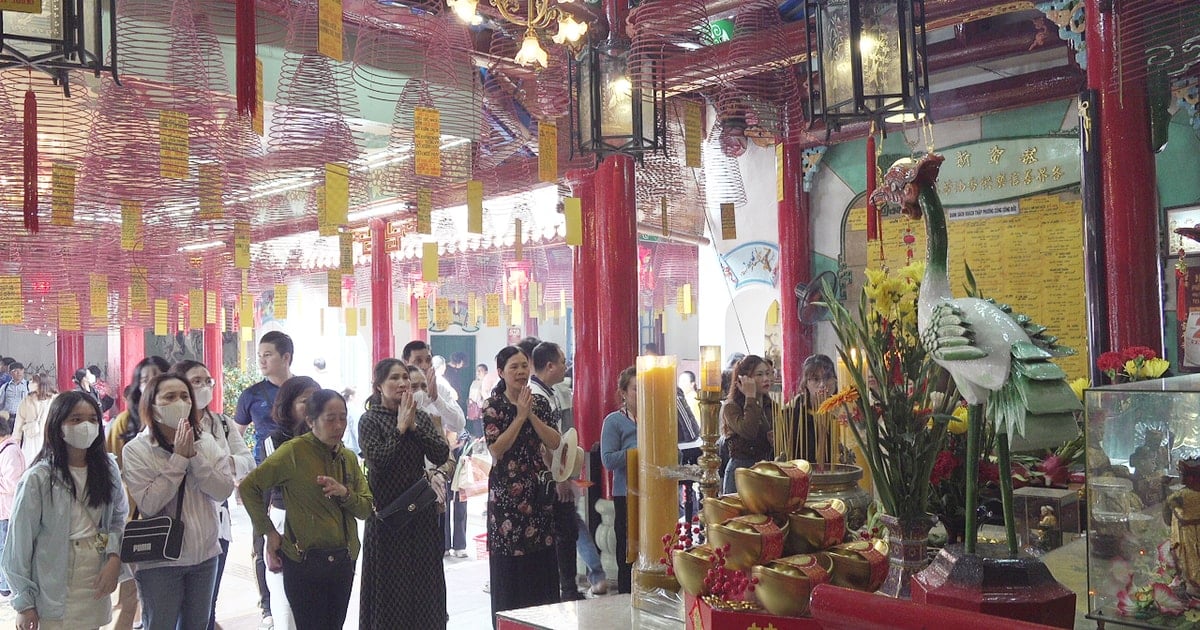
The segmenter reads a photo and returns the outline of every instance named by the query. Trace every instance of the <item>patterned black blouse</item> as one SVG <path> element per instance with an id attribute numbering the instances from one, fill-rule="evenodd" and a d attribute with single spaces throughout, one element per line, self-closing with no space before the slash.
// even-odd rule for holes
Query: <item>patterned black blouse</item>
<path id="1" fill-rule="evenodd" d="M 491 554 L 507 556 L 519 556 L 554 548 L 553 525 L 553 501 L 542 503 L 537 502 L 536 487 L 539 473 L 547 470 L 542 455 L 542 444 L 530 420 L 520 430 L 512 446 L 499 460 L 494 462 L 489 478 L 488 511 L 488 539 Z M 485 402 L 482 411 L 485 438 L 490 447 L 516 418 L 517 407 L 502 393 L 491 395 Z M 543 397 L 534 396 L 531 412 L 557 430 L 549 404 Z"/>

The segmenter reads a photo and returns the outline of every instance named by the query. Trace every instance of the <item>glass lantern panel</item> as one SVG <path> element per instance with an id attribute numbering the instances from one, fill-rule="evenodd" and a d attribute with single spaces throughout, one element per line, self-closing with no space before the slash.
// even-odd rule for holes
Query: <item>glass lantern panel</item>
<path id="1" fill-rule="evenodd" d="M 578 95 L 576 107 L 579 134 L 581 147 L 590 147 L 595 142 L 592 113 L 593 84 L 592 77 L 592 65 L 589 58 L 591 54 L 585 54 L 581 59 L 578 69 Z"/>
<path id="2" fill-rule="evenodd" d="M 41 13 L 30 13 L 11 11 L 5 11 L 3 18 L 4 34 L 22 37 L 33 37 L 59 40 L 63 38 L 63 0 L 43 0 Z M 51 44 L 29 42 L 5 42 L 28 56 L 44 55 L 54 48 Z M 90 9 L 91 3 L 84 3 Z"/>
<path id="3" fill-rule="evenodd" d="M 901 59 L 905 51 L 901 47 L 900 29 L 902 25 L 897 0 L 864 0 L 860 6 L 862 27 L 859 45 L 862 56 L 862 73 L 864 102 L 870 109 L 879 110 L 898 106 L 901 102 L 903 79 Z"/>
<path id="4" fill-rule="evenodd" d="M 819 22 L 821 31 L 821 48 L 820 52 L 822 80 L 824 85 L 825 101 L 830 113 L 850 113 L 854 111 L 854 89 L 850 42 L 851 25 L 849 0 L 830 0 L 821 6 Z"/>
<path id="5" fill-rule="evenodd" d="M 599 76 L 601 81 L 600 126 L 602 136 L 606 138 L 620 137 L 627 138 L 633 135 L 632 81 L 628 69 L 627 58 L 622 50 L 613 55 L 599 53 Z"/>

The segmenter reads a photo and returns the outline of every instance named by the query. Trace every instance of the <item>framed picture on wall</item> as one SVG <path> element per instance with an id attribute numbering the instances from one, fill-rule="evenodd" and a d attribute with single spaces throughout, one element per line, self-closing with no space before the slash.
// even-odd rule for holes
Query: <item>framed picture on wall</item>
<path id="1" fill-rule="evenodd" d="M 1165 255 L 1169 257 L 1177 256 L 1181 246 L 1186 254 L 1200 254 L 1200 241 L 1182 236 L 1174 232 L 1178 228 L 1200 228 L 1200 205 L 1193 205 L 1167 209 L 1167 251 Z"/>

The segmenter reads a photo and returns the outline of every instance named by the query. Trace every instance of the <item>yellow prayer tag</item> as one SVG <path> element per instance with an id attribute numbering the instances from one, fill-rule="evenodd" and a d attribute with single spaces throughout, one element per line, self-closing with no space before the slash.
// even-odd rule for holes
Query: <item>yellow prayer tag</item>
<path id="1" fill-rule="evenodd" d="M 329 269 L 327 277 L 327 306 L 333 308 L 340 308 L 342 305 L 342 272 L 338 269 Z"/>
<path id="2" fill-rule="evenodd" d="M 139 202 L 131 201 L 121 201 L 121 251 L 142 251 L 143 247 L 142 207 Z"/>
<path id="3" fill-rule="evenodd" d="M 557 150 L 558 140 L 556 123 L 551 122 L 538 122 L 538 164 L 539 182 L 557 183 L 558 175 L 558 163 Z"/>
<path id="4" fill-rule="evenodd" d="M 365 327 L 367 323 L 367 310 L 365 307 L 361 307 L 358 309 L 359 325 L 361 327 Z"/>
<path id="5" fill-rule="evenodd" d="M 325 169 L 325 197 L 327 222 L 335 227 L 345 226 L 348 222 L 349 194 L 349 168 L 343 163 L 327 163 Z"/>
<path id="6" fill-rule="evenodd" d="M 432 108 L 418 107 L 413 110 L 414 155 L 414 171 L 417 176 L 441 177 L 440 157 L 440 112 Z"/>
<path id="7" fill-rule="evenodd" d="M 234 267 L 237 269 L 250 269 L 250 255 L 250 223 L 246 221 L 239 221 L 234 223 Z"/>
<path id="8" fill-rule="evenodd" d="M 337 226 L 329 219 L 326 186 L 318 186 L 316 190 L 317 219 L 319 236 L 334 236 L 337 232 Z"/>
<path id="9" fill-rule="evenodd" d="M 432 191 L 428 188 L 423 187 L 418 189 L 417 194 L 417 217 L 416 232 L 420 234 L 432 234 Z"/>
<path id="10" fill-rule="evenodd" d="M 469 180 L 467 184 L 467 232 L 475 234 L 483 234 L 483 190 L 482 181 L 478 180 Z"/>
<path id="11" fill-rule="evenodd" d="M 467 325 L 472 326 L 477 325 L 479 316 L 478 299 L 476 293 L 469 291 L 467 299 Z"/>
<path id="12" fill-rule="evenodd" d="M 78 299 L 76 295 L 72 293 L 60 293 L 59 298 L 58 321 L 60 329 L 66 331 L 77 331 L 81 330 L 80 316 L 80 309 Z"/>
<path id="13" fill-rule="evenodd" d="M 499 327 L 501 322 L 500 309 L 500 295 L 494 293 L 486 295 L 485 318 L 485 324 L 489 327 Z"/>
<path id="14" fill-rule="evenodd" d="M 274 284 L 274 318 L 284 320 L 288 318 L 288 288 L 286 284 L 280 283 Z"/>
<path id="15" fill-rule="evenodd" d="M 0 0 L 0 11 L 8 11 L 26 13 L 38 14 L 43 12 L 42 0 Z"/>
<path id="16" fill-rule="evenodd" d="M 143 314 L 148 312 L 149 306 L 147 275 L 147 268 L 139 266 L 134 266 L 129 268 L 131 277 L 129 302 L 131 310 L 137 314 Z"/>
<path id="17" fill-rule="evenodd" d="M 524 316 L 521 301 L 513 300 L 510 305 L 510 326 L 522 326 L 524 322 Z"/>
<path id="18" fill-rule="evenodd" d="M 74 215 L 76 176 L 76 169 L 74 165 L 61 162 L 55 162 L 52 167 L 51 184 L 52 195 L 51 208 L 51 225 L 69 227 L 74 226 Z"/>
<path id="19" fill-rule="evenodd" d="M 521 219 L 514 219 L 514 254 L 515 260 L 519 261 L 523 260 L 523 246 L 524 236 L 523 223 Z"/>
<path id="20" fill-rule="evenodd" d="M 695 313 L 693 306 L 692 285 L 689 283 L 685 283 L 682 288 L 683 290 L 683 298 L 684 314 L 689 315 Z"/>
<path id="21" fill-rule="evenodd" d="M 244 329 L 250 329 L 254 327 L 254 299 L 252 294 L 248 293 L 243 293 L 240 295 L 239 310 L 240 327 Z"/>
<path id="22" fill-rule="evenodd" d="M 159 115 L 160 155 L 160 173 L 163 178 L 187 179 L 189 175 L 189 118 L 186 112 L 163 110 Z"/>
<path id="23" fill-rule="evenodd" d="M 154 299 L 154 334 L 157 336 L 165 336 L 169 334 L 169 321 L 168 317 L 169 309 L 167 299 Z"/>
<path id="24" fill-rule="evenodd" d="M 334 60 L 343 61 L 343 5 L 342 0 L 318 0 L 318 52 Z"/>
<path id="25" fill-rule="evenodd" d="M 345 325 L 345 335 L 348 337 L 353 337 L 358 335 L 358 309 L 354 308 L 345 308 L 343 314 Z"/>
<path id="26" fill-rule="evenodd" d="M 339 237 L 340 269 L 345 273 L 354 273 L 353 240 L 351 232 L 340 232 Z"/>
<path id="27" fill-rule="evenodd" d="M 439 275 L 438 244 L 435 242 L 427 242 L 423 244 L 422 265 L 422 279 L 426 282 L 437 282 Z"/>
<path id="28" fill-rule="evenodd" d="M 566 244 L 570 246 L 578 246 L 583 245 L 581 202 L 579 198 L 572 197 L 568 197 L 564 199 L 564 213 L 566 233 Z"/>
<path id="29" fill-rule="evenodd" d="M 200 164 L 198 168 L 199 176 L 199 218 L 203 220 L 219 219 L 224 217 L 224 213 L 222 197 L 223 193 L 223 169 L 219 164 Z"/>
<path id="30" fill-rule="evenodd" d="M 189 315 L 188 328 L 192 330 L 203 330 L 205 323 L 205 299 L 203 289 L 189 289 L 188 307 Z"/>
<path id="31" fill-rule="evenodd" d="M 218 294 L 214 291 L 205 291 L 205 324 L 219 324 L 218 315 Z"/>
<path id="32" fill-rule="evenodd" d="M 735 240 L 737 237 L 736 222 L 736 217 L 733 203 L 720 203 L 721 229 L 721 238 L 724 240 Z"/>
<path id="33" fill-rule="evenodd" d="M 417 326 L 419 330 L 427 330 L 429 327 L 429 311 L 428 298 L 422 297 L 417 299 Z"/>
<path id="34" fill-rule="evenodd" d="M 698 168 L 702 166 L 702 160 L 701 147 L 703 130 L 702 107 L 698 101 L 684 101 L 684 122 L 685 166 L 691 168 Z"/>
<path id="35" fill-rule="evenodd" d="M 105 274 L 93 273 L 89 273 L 89 314 L 93 322 L 107 322 L 108 312 L 108 279 Z"/>
<path id="36" fill-rule="evenodd" d="M 264 136 L 264 103 L 265 97 L 264 93 L 263 64 L 261 58 L 256 58 L 255 62 L 256 68 L 256 101 L 251 123 L 253 132 L 260 136 Z"/>
<path id="37" fill-rule="evenodd" d="M 24 301 L 22 297 L 22 284 L 20 276 L 0 276 L 0 324 L 21 324 L 23 320 L 23 309 Z"/>
<path id="38" fill-rule="evenodd" d="M 435 301 L 435 321 L 439 329 L 445 329 L 451 324 L 451 312 L 448 298 L 438 297 Z"/>

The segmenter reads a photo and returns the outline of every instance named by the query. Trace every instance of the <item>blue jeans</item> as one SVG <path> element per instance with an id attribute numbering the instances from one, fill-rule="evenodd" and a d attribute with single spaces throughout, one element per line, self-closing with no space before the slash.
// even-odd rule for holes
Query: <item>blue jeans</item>
<path id="1" fill-rule="evenodd" d="M 607 580 L 606 575 L 602 565 L 600 555 L 589 528 L 582 518 L 577 513 L 578 536 L 576 543 L 577 552 L 583 560 L 587 566 L 587 576 L 589 584 L 593 586 Z"/>
<path id="2" fill-rule="evenodd" d="M 0 555 L 2 555 L 6 542 L 8 530 L 9 520 L 5 519 L 0 521 Z M 0 591 L 10 592 L 10 587 L 6 578 L 2 570 L 0 570 Z"/>
<path id="3" fill-rule="evenodd" d="M 721 494 L 732 494 L 737 492 L 734 472 L 736 468 L 748 468 L 754 465 L 756 461 L 749 459 L 731 458 L 726 466 L 724 476 L 722 480 L 722 487 Z"/>
<path id="4" fill-rule="evenodd" d="M 138 570 L 135 577 L 143 605 L 143 625 L 146 630 L 206 630 L 210 616 L 212 594 L 215 586 L 219 555 L 192 566 L 165 566 Z"/>

